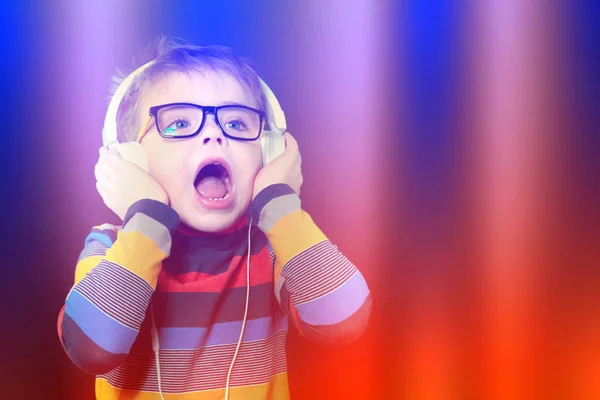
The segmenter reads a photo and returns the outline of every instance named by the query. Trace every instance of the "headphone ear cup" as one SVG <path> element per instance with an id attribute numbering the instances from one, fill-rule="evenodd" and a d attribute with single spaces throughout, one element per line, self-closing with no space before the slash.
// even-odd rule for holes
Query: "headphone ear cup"
<path id="1" fill-rule="evenodd" d="M 102 132 L 102 137 L 103 145 L 107 146 L 114 142 L 118 142 L 117 123 L 117 114 L 119 106 L 124 96 L 135 78 L 141 74 L 146 68 L 153 64 L 154 61 L 150 61 L 137 69 L 123 80 L 115 92 L 109 103 L 105 116 Z"/>
<path id="2" fill-rule="evenodd" d="M 284 134 L 287 129 L 286 117 L 277 99 L 274 94 L 265 82 L 259 78 L 264 96 L 266 101 L 266 114 L 268 122 L 268 126 L 269 130 L 264 130 L 261 142 L 263 161 L 264 166 L 280 155 L 285 149 L 285 141 Z"/>
<path id="3" fill-rule="evenodd" d="M 145 150 L 141 144 L 137 142 L 126 142 L 120 143 L 111 146 L 116 148 L 123 159 L 132 163 L 136 165 L 146 172 L 149 172 L 148 159 L 147 154 Z"/>
<path id="4" fill-rule="evenodd" d="M 284 136 L 282 132 L 278 130 L 271 131 L 264 131 L 261 140 L 262 155 L 263 161 L 263 165 L 266 165 L 281 154 L 282 154 L 285 149 L 285 140 Z"/>

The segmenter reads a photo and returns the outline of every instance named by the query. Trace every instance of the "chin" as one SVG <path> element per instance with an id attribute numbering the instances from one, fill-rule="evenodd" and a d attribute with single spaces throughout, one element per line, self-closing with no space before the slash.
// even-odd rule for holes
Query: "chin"
<path id="1" fill-rule="evenodd" d="M 224 213 L 212 211 L 205 214 L 200 216 L 200 215 L 187 216 L 183 215 L 181 217 L 182 222 L 189 227 L 200 232 L 211 233 L 219 233 L 227 230 L 241 218 L 242 214 L 241 212 L 232 212 L 224 214 Z"/>

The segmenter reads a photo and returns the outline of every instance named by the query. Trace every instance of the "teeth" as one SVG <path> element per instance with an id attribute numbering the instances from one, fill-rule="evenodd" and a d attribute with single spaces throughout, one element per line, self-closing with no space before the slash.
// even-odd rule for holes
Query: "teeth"
<path id="1" fill-rule="evenodd" d="M 224 197 L 220 198 L 214 198 L 208 197 L 209 200 L 214 201 L 222 201 L 228 199 L 229 195 L 229 193 L 227 193 Z"/>

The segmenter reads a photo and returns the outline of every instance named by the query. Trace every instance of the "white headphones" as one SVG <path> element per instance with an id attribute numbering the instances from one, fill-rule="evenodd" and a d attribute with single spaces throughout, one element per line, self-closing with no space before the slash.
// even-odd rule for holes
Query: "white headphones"
<path id="1" fill-rule="evenodd" d="M 119 151 L 123 157 L 137 164 L 143 169 L 148 170 L 145 154 L 140 154 L 139 147 L 134 149 L 135 146 L 127 148 L 124 143 L 119 144 L 118 140 L 117 129 L 117 111 L 122 100 L 134 79 L 138 76 L 148 67 L 154 63 L 154 60 L 140 67 L 124 79 L 117 89 L 109 104 L 106 114 L 102 132 L 103 146 L 119 145 Z M 269 123 L 269 130 L 264 130 L 261 137 L 261 142 L 263 165 L 267 164 L 282 153 L 285 149 L 285 142 L 283 134 L 285 133 L 287 128 L 285 115 L 277 99 L 271 90 L 263 80 L 259 78 L 261 88 L 266 100 L 266 109 L 267 119 Z"/>

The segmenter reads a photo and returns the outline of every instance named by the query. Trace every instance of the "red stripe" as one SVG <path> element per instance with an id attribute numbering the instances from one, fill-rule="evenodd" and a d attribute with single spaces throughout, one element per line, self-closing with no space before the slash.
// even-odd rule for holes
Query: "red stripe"
<path id="1" fill-rule="evenodd" d="M 338 251 L 336 246 L 327 241 L 323 241 L 304 250 L 292 259 L 283 267 L 282 274 L 285 279 L 285 284 L 296 305 L 302 304 L 323 296 L 337 289 L 347 282 L 356 271 L 355 267 L 342 253 Z"/>
<path id="2" fill-rule="evenodd" d="M 226 382 L 226 376 L 232 360 L 236 344 L 209 347 L 198 350 L 161 350 L 160 357 L 161 379 L 164 392 L 178 393 L 223 388 Z M 231 386 L 255 385 L 268 382 L 272 376 L 287 371 L 285 352 L 286 331 L 280 331 L 267 339 L 254 342 L 246 342 L 242 344 L 233 370 Z M 106 379 L 113 386 L 124 389 L 147 391 L 156 391 L 158 386 L 155 361 L 151 351 L 142 351 L 133 348 L 129 355 L 122 365 L 101 377 Z"/>
<path id="3" fill-rule="evenodd" d="M 66 349 L 64 346 L 64 344 L 62 339 L 63 335 L 62 330 L 63 317 L 65 312 L 66 306 L 64 304 L 59 313 L 57 324 L 57 329 L 60 341 L 62 346 L 66 353 Z"/>
<path id="4" fill-rule="evenodd" d="M 247 267 L 247 255 L 233 257 L 228 270 L 221 274 L 217 275 L 211 275 L 197 272 L 193 272 L 176 275 L 171 275 L 163 268 L 160 273 L 157 286 L 157 291 L 166 292 L 201 292 L 222 293 L 225 289 L 234 288 L 245 287 L 247 283 L 246 269 Z M 250 275 L 250 285 L 253 286 L 266 283 L 273 282 L 273 276 L 274 272 L 269 251 L 266 245 L 259 253 L 251 256 Z"/>

